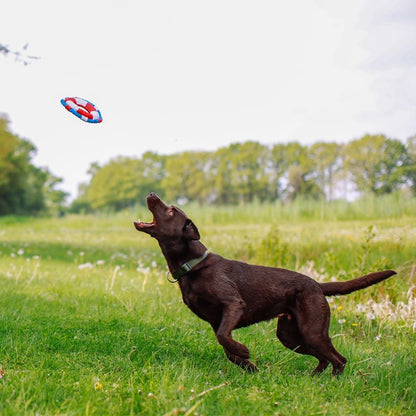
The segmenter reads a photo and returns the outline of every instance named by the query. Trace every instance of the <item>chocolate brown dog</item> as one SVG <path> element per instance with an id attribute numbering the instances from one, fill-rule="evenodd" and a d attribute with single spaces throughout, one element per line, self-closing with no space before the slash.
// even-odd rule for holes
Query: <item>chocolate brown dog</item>
<path id="1" fill-rule="evenodd" d="M 287 269 L 259 266 L 226 259 L 217 254 L 207 252 L 206 247 L 201 243 L 198 229 L 182 210 L 174 206 L 166 206 L 156 194 L 152 193 L 147 198 L 147 205 L 153 216 L 152 223 L 134 222 L 136 229 L 148 234 L 157 240 L 173 277 L 178 281 L 185 304 L 198 316 L 210 323 L 229 360 L 250 372 L 256 371 L 257 367 L 249 361 L 249 351 L 246 346 L 232 339 L 231 332 L 235 329 L 278 317 L 277 338 L 287 347 L 299 353 L 315 356 L 320 362 L 312 374 L 320 373 L 331 363 L 333 367 L 333 374 L 341 374 L 347 361 L 332 345 L 328 332 L 330 320 L 330 310 L 325 296 L 342 295 L 373 285 L 395 274 L 392 270 L 373 273 L 345 282 L 319 283 L 307 276 Z"/>

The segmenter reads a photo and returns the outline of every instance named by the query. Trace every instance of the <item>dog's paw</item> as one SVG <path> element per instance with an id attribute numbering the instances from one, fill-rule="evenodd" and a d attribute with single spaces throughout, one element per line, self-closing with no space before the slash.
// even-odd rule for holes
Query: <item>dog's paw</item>
<path id="1" fill-rule="evenodd" d="M 252 363 L 247 359 L 244 359 L 239 356 L 236 355 L 225 349 L 226 354 L 229 360 L 243 369 L 249 373 L 254 373 L 258 371 L 258 370 L 257 366 Z"/>
<path id="2" fill-rule="evenodd" d="M 249 373 L 254 373 L 259 371 L 258 367 L 249 361 L 247 360 L 243 360 L 240 364 L 241 367 Z"/>
<path id="3" fill-rule="evenodd" d="M 232 353 L 238 356 L 243 359 L 247 359 L 250 358 L 250 353 L 247 347 L 244 345 L 240 343 L 236 342 L 234 342 L 229 350 Z"/>

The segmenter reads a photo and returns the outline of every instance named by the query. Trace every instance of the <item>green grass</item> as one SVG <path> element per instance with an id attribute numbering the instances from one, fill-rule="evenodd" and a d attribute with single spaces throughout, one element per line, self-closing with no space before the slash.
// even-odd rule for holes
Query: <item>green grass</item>
<path id="1" fill-rule="evenodd" d="M 195 206 L 188 208 L 209 248 L 228 257 L 263 263 L 280 263 L 284 266 L 309 271 L 316 279 L 349 278 L 382 266 L 395 268 L 402 273 L 388 281 L 353 295 L 330 299 L 332 312 L 331 335 L 336 348 L 349 360 L 342 376 L 334 377 L 328 371 L 314 378 L 309 375 L 316 364 L 315 358 L 296 354 L 284 348 L 275 337 L 276 321 L 270 321 L 235 331 L 234 336 L 250 348 L 253 360 L 262 371 L 250 376 L 227 361 L 208 324 L 200 320 L 183 305 L 178 287 L 165 280 L 165 264 L 155 241 L 135 231 L 131 224 L 139 212 L 142 219 L 151 217 L 143 208 L 113 216 L 48 219 L 0 218 L 0 367 L 3 373 L 0 382 L 0 415 L 7 415 L 311 415 L 415 415 L 416 408 L 415 370 L 416 366 L 414 320 L 416 315 L 393 317 L 381 314 L 370 320 L 365 312 L 357 311 L 357 303 L 365 304 L 371 299 L 381 303 L 388 295 L 394 305 L 410 302 L 408 290 L 415 283 L 416 214 L 374 216 L 370 219 L 305 217 L 278 217 L 272 206 L 254 206 L 201 210 Z"/>

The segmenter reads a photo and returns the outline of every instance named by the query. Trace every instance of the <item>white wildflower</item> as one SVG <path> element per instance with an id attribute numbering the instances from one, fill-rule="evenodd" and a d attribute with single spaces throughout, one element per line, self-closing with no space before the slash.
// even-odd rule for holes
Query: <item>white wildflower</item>
<path id="1" fill-rule="evenodd" d="M 360 303 L 358 304 L 357 304 L 356 308 L 357 312 L 365 312 L 366 309 L 365 306 Z"/>
<path id="2" fill-rule="evenodd" d="M 89 262 L 86 263 L 78 265 L 78 269 L 82 270 L 85 269 L 89 269 L 93 268 L 93 265 Z"/>
<path id="3" fill-rule="evenodd" d="M 407 293 L 407 302 L 401 301 L 394 303 L 387 296 L 378 303 L 371 299 L 363 304 L 358 304 L 356 308 L 358 312 L 361 312 L 366 314 L 367 319 L 373 320 L 376 318 L 386 321 L 394 322 L 401 321 L 405 322 L 407 326 L 411 327 L 414 332 L 416 332 L 416 298 L 414 292 L 415 286 L 412 286 Z"/>
<path id="4" fill-rule="evenodd" d="M 112 260 L 117 258 L 126 259 L 129 257 L 125 254 L 120 252 L 115 252 L 117 253 L 114 253 L 111 257 Z"/>

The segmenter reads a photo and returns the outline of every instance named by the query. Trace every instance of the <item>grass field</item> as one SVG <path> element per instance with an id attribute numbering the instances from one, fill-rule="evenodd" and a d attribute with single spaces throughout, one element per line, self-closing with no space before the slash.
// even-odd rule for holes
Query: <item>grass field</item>
<path id="1" fill-rule="evenodd" d="M 276 322 L 272 321 L 235 331 L 234 336 L 250 348 L 253 360 L 262 371 L 251 376 L 227 361 L 208 324 L 198 319 L 183 305 L 178 287 L 166 281 L 166 266 L 155 241 L 135 231 L 131 222 L 139 216 L 145 220 L 151 217 L 144 208 L 111 216 L 66 217 L 59 219 L 0 218 L 0 415 L 369 415 L 416 415 L 416 335 L 416 211 L 414 202 L 401 201 L 396 206 L 373 204 L 373 208 L 312 206 L 284 207 L 274 205 L 200 209 L 194 205 L 187 209 L 199 227 L 203 241 L 210 249 L 228 257 L 259 263 L 279 265 L 300 270 L 319 280 L 346 279 L 377 269 L 394 268 L 400 274 L 381 284 L 348 296 L 329 299 L 332 312 L 331 335 L 335 346 L 348 360 L 344 374 L 334 378 L 328 370 L 320 376 L 309 376 L 317 362 L 314 358 L 296 354 L 284 348 L 275 337 Z"/>

